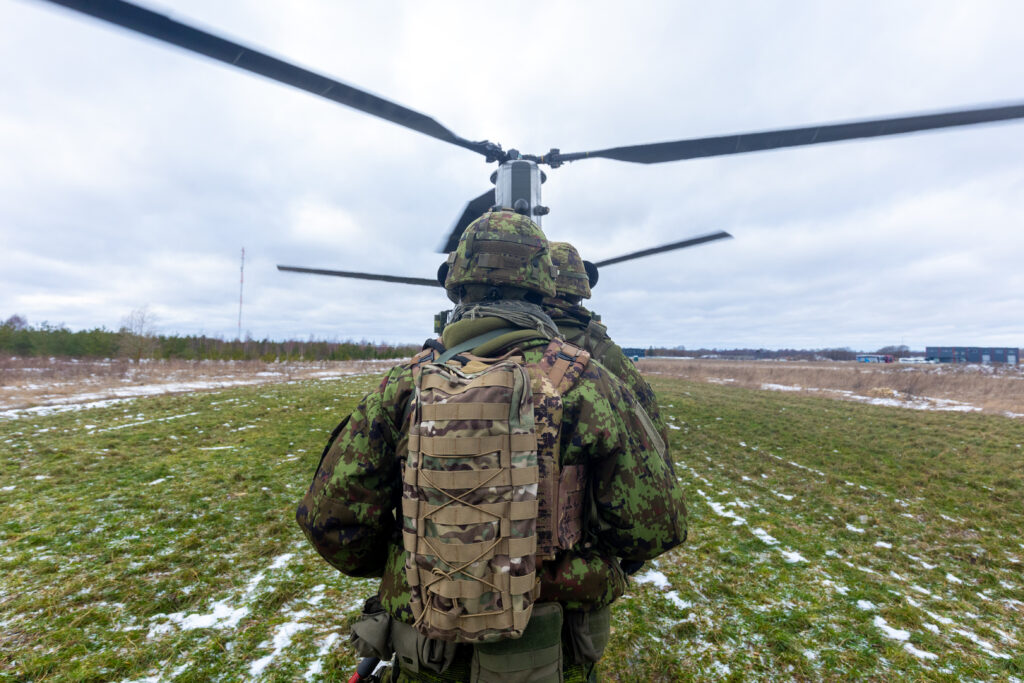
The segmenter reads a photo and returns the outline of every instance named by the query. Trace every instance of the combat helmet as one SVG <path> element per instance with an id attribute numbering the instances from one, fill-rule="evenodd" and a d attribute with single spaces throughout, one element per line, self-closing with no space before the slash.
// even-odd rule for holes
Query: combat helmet
<path id="1" fill-rule="evenodd" d="M 589 299 L 591 295 L 589 272 L 575 247 L 567 242 L 551 242 L 550 245 L 552 262 L 559 269 L 555 284 L 556 286 L 557 296 L 564 298 L 576 298 Z"/>
<path id="2" fill-rule="evenodd" d="M 546 297 L 556 296 L 555 280 L 558 270 L 552 263 L 548 241 L 540 228 L 527 217 L 509 210 L 495 210 L 485 214 L 470 224 L 461 237 L 455 250 L 449 254 L 447 262 L 441 266 L 438 275 L 452 301 L 459 302 L 468 287 L 479 285 L 495 288 L 500 291 L 507 287 Z"/>

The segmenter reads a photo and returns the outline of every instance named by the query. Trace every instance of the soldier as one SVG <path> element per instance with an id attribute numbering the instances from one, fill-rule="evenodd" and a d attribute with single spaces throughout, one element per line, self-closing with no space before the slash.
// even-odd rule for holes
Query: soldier
<path id="1" fill-rule="evenodd" d="M 569 242 L 550 242 L 552 260 L 558 271 L 555 283 L 556 297 L 544 297 L 543 306 L 565 339 L 585 349 L 629 388 L 653 423 L 664 444 L 668 443 L 667 426 L 661 417 L 655 393 L 620 347 L 609 338 L 606 327 L 600 323 L 597 315 L 581 305 L 582 300 L 591 298 L 591 287 L 596 281 L 596 267 L 593 282 L 586 266 L 578 252 Z M 670 457 L 667 462 L 672 466 Z"/>
<path id="2" fill-rule="evenodd" d="M 680 544 L 686 537 L 686 513 L 681 487 L 654 445 L 659 438 L 629 389 L 583 350 L 558 338 L 557 328 L 540 306 L 543 297 L 555 296 L 554 271 L 544 233 L 524 215 L 496 210 L 470 224 L 450 258 L 444 286 L 456 306 L 440 340 L 430 340 L 412 361 L 395 367 L 333 432 L 310 488 L 297 509 L 297 521 L 314 547 L 330 564 L 351 577 L 382 577 L 378 595 L 367 602 L 362 619 L 352 625 L 352 640 L 361 655 L 396 659 L 384 677 L 390 681 L 590 681 L 610 634 L 610 604 L 624 593 L 628 581 L 620 563 L 643 563 Z"/>

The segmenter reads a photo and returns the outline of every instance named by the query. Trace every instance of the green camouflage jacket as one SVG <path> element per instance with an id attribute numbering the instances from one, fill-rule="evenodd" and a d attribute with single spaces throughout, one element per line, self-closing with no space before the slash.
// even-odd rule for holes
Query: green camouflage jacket
<path id="1" fill-rule="evenodd" d="M 627 582 L 618 560 L 633 563 L 653 559 L 686 539 L 686 512 L 682 490 L 670 468 L 654 449 L 650 432 L 636 415 L 634 395 L 598 362 L 591 362 L 573 388 L 564 394 L 560 458 L 562 465 L 586 465 L 589 484 L 584 536 L 581 541 L 538 569 L 541 580 L 541 601 L 559 601 L 568 609 L 592 609 L 606 606 L 623 594 Z M 335 431 L 312 482 L 297 511 L 297 521 L 314 547 L 330 564 L 349 576 L 382 577 L 380 597 L 391 616 L 412 623 L 400 522 L 401 474 L 408 438 L 404 416 L 415 386 L 410 364 L 402 364 L 389 371 L 375 392 L 369 393 Z M 547 344 L 546 338 L 516 342 L 528 362 L 538 362 Z"/>
<path id="2" fill-rule="evenodd" d="M 631 360 L 627 358 L 621 348 L 608 337 L 605 327 L 596 320 L 594 314 L 583 306 L 570 303 L 561 298 L 545 298 L 543 302 L 544 309 L 555 323 L 566 340 L 590 352 L 592 356 L 627 386 L 647 413 L 665 444 L 668 444 L 668 429 L 660 414 L 658 403 L 654 392 Z M 671 458 L 667 459 L 671 468 Z"/>

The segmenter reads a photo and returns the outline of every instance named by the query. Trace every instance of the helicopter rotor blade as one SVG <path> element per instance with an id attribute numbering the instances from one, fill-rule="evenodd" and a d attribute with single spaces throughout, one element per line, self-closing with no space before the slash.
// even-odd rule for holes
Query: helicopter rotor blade
<path id="1" fill-rule="evenodd" d="M 278 270 L 284 271 L 335 276 L 340 277 L 398 283 L 435 287 L 443 286 L 435 279 L 420 278 L 374 274 L 324 269 L 319 269 L 278 265 Z"/>
<path id="2" fill-rule="evenodd" d="M 434 287 L 444 287 L 438 279 L 433 279 L 386 275 L 326 269 L 322 269 L 277 265 L 278 270 L 283 271 L 334 276 L 340 277 Z M 685 248 L 717 240 L 734 237 L 729 233 L 721 231 L 650 248 L 591 264 L 600 267 L 678 249 Z"/>
<path id="3" fill-rule="evenodd" d="M 673 250 L 690 247 L 709 242 L 734 237 L 729 233 L 724 231 L 721 231 L 700 236 L 634 252 L 624 255 L 608 259 L 602 261 L 594 262 L 595 267 L 602 267 Z"/>
<path id="4" fill-rule="evenodd" d="M 473 142 L 458 136 L 429 116 L 341 82 L 294 65 L 261 52 L 180 22 L 124 0 L 44 0 L 127 29 L 208 57 L 302 90 L 435 138 L 484 155 L 489 161 L 502 158 L 500 147 L 487 141 Z"/>
<path id="5" fill-rule="evenodd" d="M 552 165 L 589 158 L 605 158 L 628 162 L 649 164 L 820 144 L 855 139 L 899 135 L 936 129 L 983 124 L 1024 118 L 1024 102 L 999 106 L 797 128 L 617 147 L 594 151 L 564 154 L 554 151 L 543 159 Z"/>
<path id="6" fill-rule="evenodd" d="M 439 253 L 449 253 L 455 250 L 461 237 L 467 226 L 494 206 L 496 202 L 495 190 L 491 189 L 472 200 L 467 204 L 463 212 L 453 226 L 446 240 L 439 249 Z"/>

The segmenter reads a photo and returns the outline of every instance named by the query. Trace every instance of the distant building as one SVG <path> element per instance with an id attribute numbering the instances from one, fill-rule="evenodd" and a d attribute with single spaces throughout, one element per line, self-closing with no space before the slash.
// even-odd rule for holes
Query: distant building
<path id="1" fill-rule="evenodd" d="M 930 361 L 944 363 L 995 363 L 1018 364 L 1020 356 L 1019 349 L 1002 347 L 925 347 L 925 358 Z"/>
<path id="2" fill-rule="evenodd" d="M 646 355 L 646 350 L 641 348 L 624 347 L 622 350 L 624 354 L 628 357 L 635 359 L 644 358 Z"/>
<path id="3" fill-rule="evenodd" d="M 872 363 L 890 363 L 894 362 L 894 356 L 889 354 L 859 354 L 855 357 L 857 362 Z"/>

